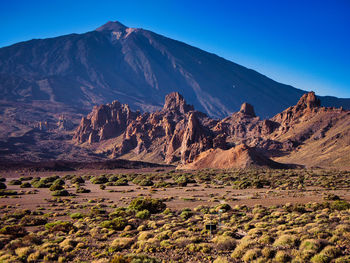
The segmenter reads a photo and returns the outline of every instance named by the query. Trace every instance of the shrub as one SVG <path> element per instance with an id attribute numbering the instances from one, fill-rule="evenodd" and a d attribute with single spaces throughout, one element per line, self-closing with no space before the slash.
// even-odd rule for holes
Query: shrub
<path id="1" fill-rule="evenodd" d="M 149 179 L 145 179 L 141 180 L 138 184 L 138 185 L 143 186 L 150 186 L 154 185 L 153 181 Z"/>
<path id="2" fill-rule="evenodd" d="M 304 258 L 308 258 L 315 254 L 319 251 L 321 247 L 321 243 L 319 240 L 311 239 L 307 239 L 303 241 L 302 240 L 301 246 L 300 244 L 299 250 L 301 250 L 302 254 L 304 257 Z"/>
<path id="3" fill-rule="evenodd" d="M 298 239 L 297 237 L 293 235 L 285 234 L 286 235 L 282 235 L 276 239 L 273 245 L 276 246 L 280 246 L 288 248 L 292 248 L 297 245 Z"/>
<path id="4" fill-rule="evenodd" d="M 191 217 L 192 217 L 193 213 L 191 210 L 192 209 L 187 208 L 185 209 L 181 212 L 180 217 L 184 219 L 185 220 Z"/>
<path id="5" fill-rule="evenodd" d="M 251 249 L 247 250 L 247 251 L 242 258 L 243 261 L 246 262 L 251 262 L 259 257 L 261 253 L 260 250 L 261 249 L 254 248 L 256 249 Z"/>
<path id="6" fill-rule="evenodd" d="M 0 183 L 0 189 L 6 189 L 7 187 L 5 183 L 1 182 Z"/>
<path id="7" fill-rule="evenodd" d="M 52 232 L 61 231 L 66 233 L 70 232 L 70 231 L 75 229 L 75 228 L 71 222 L 67 221 L 59 221 L 61 220 L 45 224 L 45 228 L 49 231 Z"/>
<path id="8" fill-rule="evenodd" d="M 311 262 L 314 263 L 328 263 L 330 262 L 330 258 L 327 256 L 323 254 L 318 254 L 316 255 L 311 258 Z"/>
<path id="9" fill-rule="evenodd" d="M 212 262 L 215 263 L 229 263 L 229 260 L 228 262 L 227 258 L 220 256 L 219 256 Z"/>
<path id="10" fill-rule="evenodd" d="M 69 196 L 69 192 L 67 190 L 63 189 L 64 190 L 58 190 L 53 192 L 52 195 L 53 196 Z"/>
<path id="11" fill-rule="evenodd" d="M 108 178 L 104 175 L 100 175 L 102 176 L 97 176 L 90 179 L 91 183 L 96 184 L 103 184 L 108 182 Z"/>
<path id="12" fill-rule="evenodd" d="M 7 183 L 10 185 L 20 185 L 23 183 L 19 180 L 12 180 Z"/>
<path id="13" fill-rule="evenodd" d="M 166 207 L 166 206 L 161 200 L 157 199 L 147 198 L 140 197 L 132 200 L 129 206 L 129 208 L 137 211 L 147 210 L 151 213 L 158 213 L 163 211 Z"/>
<path id="14" fill-rule="evenodd" d="M 70 214 L 70 217 L 73 219 L 77 219 L 84 218 L 84 215 L 81 213 L 78 212 Z"/>
<path id="15" fill-rule="evenodd" d="M 59 179 L 59 177 L 57 176 L 52 176 L 50 177 L 42 178 L 39 180 L 38 181 L 35 177 L 35 182 L 33 179 L 32 183 L 32 186 L 36 188 L 48 188 L 52 185 L 55 180 Z"/>
<path id="16" fill-rule="evenodd" d="M 71 183 L 73 184 L 78 183 L 76 184 L 81 184 L 85 183 L 85 180 L 80 176 L 76 176 L 71 179 Z"/>
<path id="17" fill-rule="evenodd" d="M 26 235 L 27 233 L 26 229 L 22 226 L 18 225 L 12 225 L 10 226 L 6 226 L 0 229 L 0 234 L 4 235 L 8 235 L 16 237 L 21 237 Z"/>
<path id="18" fill-rule="evenodd" d="M 21 219 L 20 224 L 24 225 L 25 226 L 35 226 L 42 225 L 46 224 L 48 220 L 44 217 L 36 216 L 26 215 Z"/>
<path id="19" fill-rule="evenodd" d="M 337 257 L 341 252 L 340 248 L 338 247 L 333 246 L 329 245 L 330 246 L 326 246 L 321 252 L 321 254 L 323 254 L 330 258 L 331 259 L 333 259 Z"/>
<path id="20" fill-rule="evenodd" d="M 188 186 L 186 185 L 190 182 L 186 176 L 183 175 L 175 179 L 175 183 L 179 185 L 180 186 Z"/>
<path id="21" fill-rule="evenodd" d="M 100 224 L 101 227 L 116 230 L 120 230 L 124 229 L 127 224 L 127 222 L 124 218 L 120 217 L 117 217 L 112 220 L 108 220 L 104 221 Z"/>
<path id="22" fill-rule="evenodd" d="M 87 193 L 92 192 L 90 191 L 92 190 L 88 189 L 82 187 L 78 187 L 76 190 L 76 193 Z"/>
<path id="23" fill-rule="evenodd" d="M 0 192 L 0 196 L 4 196 L 17 195 L 18 193 L 16 191 L 12 190 L 7 190 L 1 189 Z"/>
<path id="24" fill-rule="evenodd" d="M 233 250 L 236 246 L 236 240 L 229 236 L 219 235 L 213 239 L 213 241 L 216 245 L 218 250 L 224 250 L 222 251 Z"/>
<path id="25" fill-rule="evenodd" d="M 62 185 L 58 184 L 52 184 L 49 188 L 50 191 L 54 191 L 63 190 L 64 188 Z"/>
<path id="26" fill-rule="evenodd" d="M 61 185 L 61 186 L 65 185 L 65 181 L 63 179 L 59 178 L 60 179 L 55 179 L 57 180 L 53 181 L 53 185 Z"/>
<path id="27" fill-rule="evenodd" d="M 25 182 L 21 184 L 20 187 L 21 188 L 31 188 L 32 187 L 30 183 L 29 182 Z"/>
<path id="28" fill-rule="evenodd" d="M 145 210 L 147 209 L 140 211 L 136 213 L 135 217 L 142 219 L 146 219 L 150 217 L 150 213 L 149 210 Z"/>
<path id="29" fill-rule="evenodd" d="M 119 179 L 112 184 L 115 186 L 127 186 L 128 184 L 128 180 L 126 178 L 123 178 Z"/>
<path id="30" fill-rule="evenodd" d="M 335 201 L 330 204 L 330 208 L 334 210 L 346 210 L 350 208 L 350 203 L 346 201 L 345 201 L 337 200 L 339 201 Z"/>
<path id="31" fill-rule="evenodd" d="M 221 204 L 217 206 L 215 207 L 217 208 L 215 208 L 218 213 L 221 209 L 223 212 L 226 212 L 232 209 L 230 205 L 225 203 L 226 204 Z"/>
<path id="32" fill-rule="evenodd" d="M 134 241 L 134 239 L 133 238 L 123 237 L 119 237 L 115 239 L 114 239 L 112 243 L 111 242 L 111 247 L 113 250 L 120 251 L 122 250 L 130 247 Z"/>
<path id="33" fill-rule="evenodd" d="M 290 261 L 290 257 L 285 251 L 279 250 L 281 251 L 277 251 L 277 252 L 274 259 L 275 259 L 275 262 L 282 263 L 288 262 Z"/>

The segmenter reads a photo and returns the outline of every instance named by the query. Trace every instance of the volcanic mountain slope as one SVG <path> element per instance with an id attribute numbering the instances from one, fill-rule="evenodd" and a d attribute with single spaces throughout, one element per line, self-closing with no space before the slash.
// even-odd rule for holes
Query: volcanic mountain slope
<path id="1" fill-rule="evenodd" d="M 286 152 L 273 160 L 282 162 L 290 162 L 303 164 L 307 166 L 332 167 L 337 168 L 350 169 L 350 112 L 341 108 L 331 108 L 321 107 L 319 99 L 312 93 L 304 95 L 300 100 L 297 105 L 289 108 L 274 117 L 272 120 L 281 124 L 279 129 L 270 135 L 270 137 L 283 143 L 289 142 L 293 145 L 292 150 Z"/>
<path id="2" fill-rule="evenodd" d="M 97 104 L 103 104 L 117 98 L 124 103 L 129 104 L 132 109 L 139 109 L 143 111 L 152 111 L 160 109 L 165 95 L 174 91 L 180 92 L 199 110 L 212 117 L 224 117 L 238 110 L 241 104 L 246 101 L 254 105 L 259 116 L 270 117 L 291 105 L 295 104 L 304 91 L 278 83 L 256 72 L 212 54 L 178 41 L 173 40 L 144 29 L 126 27 L 118 22 L 109 22 L 96 30 L 82 34 L 73 34 L 47 39 L 37 39 L 20 43 L 0 49 L 0 93 L 5 103 L 42 101 L 52 103 L 62 103 L 82 113 Z M 323 99 L 330 105 L 340 105 L 350 109 L 350 100 L 327 97 Z"/>
<path id="3" fill-rule="evenodd" d="M 245 102 L 239 111 L 221 120 L 213 120 L 205 114 L 194 110 L 193 106 L 187 104 L 182 96 L 178 93 L 172 93 L 167 96 L 162 110 L 150 113 L 131 112 L 128 106 L 116 102 L 94 108 L 93 112 L 83 119 L 74 136 L 76 142 L 101 154 L 106 154 L 114 158 L 120 157 L 130 159 L 171 163 L 182 163 L 183 167 L 202 168 L 212 168 L 217 165 L 221 168 L 226 165 L 230 167 L 244 167 L 253 165 L 275 167 L 280 165 L 267 158 L 272 157 L 276 161 L 284 163 L 291 163 L 309 166 L 326 166 L 350 165 L 348 153 L 350 142 L 350 112 L 342 109 L 321 107 L 320 100 L 311 92 L 302 96 L 298 103 L 269 120 L 261 120 L 255 114 L 254 107 Z"/>

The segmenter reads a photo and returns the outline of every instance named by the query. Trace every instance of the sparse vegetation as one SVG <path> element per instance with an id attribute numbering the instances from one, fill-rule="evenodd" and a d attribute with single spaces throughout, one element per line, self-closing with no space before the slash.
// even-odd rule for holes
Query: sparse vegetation
<path id="1" fill-rule="evenodd" d="M 42 178 L 25 176 L 21 179 L 12 179 L 7 181 L 7 189 L 1 189 L 0 222 L 0 262 L 84 262 L 88 261 L 105 262 L 169 262 L 193 261 L 198 262 L 349 262 L 350 204 L 348 194 L 348 172 L 338 172 L 299 170 L 246 170 L 216 171 L 207 170 L 195 172 L 174 171 L 158 173 L 83 175 L 51 176 Z M 38 191 L 46 192 L 46 198 L 42 203 L 33 205 L 23 209 L 21 201 Z M 306 195 L 316 195 L 316 202 L 301 203 L 293 201 L 294 197 L 302 198 Z M 287 202 L 264 205 L 264 200 L 292 200 Z M 329 187 L 327 176 L 332 176 L 332 187 L 336 186 L 343 190 L 335 190 Z M 144 187 L 142 181 L 151 181 L 154 185 Z M 33 187 L 23 188 L 22 184 L 28 184 Z M 208 230 L 208 225 L 216 227 Z M 107 189 L 100 190 L 101 185 Z M 9 184 L 12 180 L 16 184 Z"/>

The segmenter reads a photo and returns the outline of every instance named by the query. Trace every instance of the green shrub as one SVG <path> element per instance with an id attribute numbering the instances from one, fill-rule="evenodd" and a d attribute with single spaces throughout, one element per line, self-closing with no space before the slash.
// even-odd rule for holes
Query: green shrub
<path id="1" fill-rule="evenodd" d="M 147 209 L 140 211 L 136 213 L 135 217 L 138 218 L 142 219 L 146 219 L 150 217 L 150 213 L 149 210 L 145 210 Z"/>
<path id="2" fill-rule="evenodd" d="M 339 201 L 335 201 L 330 204 L 330 208 L 334 210 L 346 210 L 350 208 L 350 203 L 346 201 L 338 200 Z"/>
<path id="3" fill-rule="evenodd" d="M 85 183 L 85 180 L 80 176 L 76 176 L 72 178 L 71 181 L 72 184 L 81 184 Z"/>
<path id="4" fill-rule="evenodd" d="M 127 222 L 124 218 L 120 217 L 117 217 L 111 220 L 108 220 L 101 222 L 100 226 L 104 228 L 106 228 L 116 230 L 120 230 L 124 229 L 127 224 Z"/>
<path id="5" fill-rule="evenodd" d="M 33 187 L 38 188 L 48 188 L 52 185 L 55 180 L 59 179 L 59 177 L 57 176 L 52 176 L 50 177 L 42 178 L 38 180 L 37 178 L 34 178 L 32 182 L 31 183 Z"/>
<path id="6" fill-rule="evenodd" d="M 58 184 L 52 184 L 49 188 L 50 191 L 57 191 L 65 189 L 64 188 L 62 185 Z"/>
<path id="7" fill-rule="evenodd" d="M 111 248 L 116 251 L 120 251 L 122 250 L 130 247 L 134 241 L 134 239 L 133 238 L 123 237 L 119 237 L 115 239 L 114 239 L 112 243 L 111 244 Z"/>
<path id="8" fill-rule="evenodd" d="M 52 232 L 61 231 L 66 233 L 70 232 L 70 231 L 75 229 L 75 228 L 71 222 L 67 221 L 59 221 L 61 220 L 45 224 L 45 228 L 49 231 Z"/>
<path id="9" fill-rule="evenodd" d="M 260 249 L 254 248 L 256 249 L 251 249 L 247 250 L 243 257 L 242 258 L 243 261 L 246 262 L 251 262 L 259 257 L 261 253 Z"/>
<path id="10" fill-rule="evenodd" d="M 20 185 L 23 183 L 19 180 L 14 180 L 16 179 L 9 181 L 8 184 L 11 185 Z"/>
<path id="11" fill-rule="evenodd" d="M 22 226 L 18 225 L 9 225 L 11 226 L 6 226 L 0 229 L 0 234 L 4 235 L 8 235 L 16 237 L 21 237 L 26 235 L 27 233 L 26 229 Z"/>
<path id="12" fill-rule="evenodd" d="M 148 179 L 145 179 L 141 180 L 138 184 L 138 185 L 143 186 L 152 186 L 154 184 L 152 180 Z"/>
<path id="13" fill-rule="evenodd" d="M 298 241 L 298 239 L 297 237 L 293 235 L 286 234 L 278 237 L 275 241 L 273 245 L 278 247 L 279 246 L 288 248 L 292 248 L 296 246 Z"/>
<path id="14" fill-rule="evenodd" d="M 158 213 L 163 211 L 166 207 L 166 206 L 161 200 L 157 199 L 147 198 L 140 197 L 132 200 L 129 206 L 129 208 L 137 211 L 147 210 L 151 213 Z"/>
<path id="15" fill-rule="evenodd" d="M 52 196 L 69 196 L 69 192 L 68 191 L 64 189 L 65 190 L 59 190 L 52 192 Z"/>
<path id="16" fill-rule="evenodd" d="M 190 182 L 186 176 L 183 175 L 175 179 L 175 183 L 182 187 L 187 186 L 188 183 Z"/>
<path id="17" fill-rule="evenodd" d="M 31 188 L 32 187 L 30 183 L 29 182 L 25 182 L 21 184 L 20 187 L 21 188 Z"/>
<path id="18" fill-rule="evenodd" d="M 44 217 L 28 215 L 26 215 L 20 220 L 20 224 L 26 226 L 37 226 L 46 224 L 48 220 Z"/>
<path id="19" fill-rule="evenodd" d="M 99 175 L 101 176 L 97 176 L 90 179 L 91 183 L 96 184 L 103 184 L 108 182 L 108 178 L 104 175 Z"/>
<path id="20" fill-rule="evenodd" d="M 277 251 L 277 252 L 274 259 L 276 260 L 274 261 L 278 263 L 282 263 L 289 262 L 290 261 L 290 257 L 285 251 L 279 250 L 281 251 Z"/>
<path id="21" fill-rule="evenodd" d="M 84 218 L 84 215 L 82 213 L 76 212 L 71 214 L 70 213 L 70 217 L 73 219 L 79 219 Z"/>
<path id="22" fill-rule="evenodd" d="M 78 187 L 76 190 L 76 193 L 87 193 L 92 192 L 90 191 L 92 190 L 88 189 L 82 187 Z"/>
<path id="23" fill-rule="evenodd" d="M 123 178 L 119 179 L 112 184 L 115 186 L 127 186 L 128 184 L 128 180 L 126 178 Z"/>
<path id="24" fill-rule="evenodd" d="M 330 262 L 330 258 L 327 256 L 323 254 L 318 254 L 316 255 L 311 258 L 311 262 L 314 263 L 328 263 Z"/>
<path id="25" fill-rule="evenodd" d="M 221 235 L 217 235 L 213 240 L 213 241 L 216 245 L 218 250 L 220 250 L 227 251 L 232 250 L 236 247 L 236 243 L 235 239 L 229 236 Z"/>
<path id="26" fill-rule="evenodd" d="M 181 212 L 180 217 L 184 219 L 185 220 L 191 217 L 192 217 L 193 213 L 194 212 L 190 211 L 192 210 L 187 208 L 185 209 Z"/>

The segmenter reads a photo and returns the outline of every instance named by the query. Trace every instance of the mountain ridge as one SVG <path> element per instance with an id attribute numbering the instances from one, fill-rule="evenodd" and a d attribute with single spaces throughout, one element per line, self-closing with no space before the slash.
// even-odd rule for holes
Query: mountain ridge
<path id="1" fill-rule="evenodd" d="M 116 98 L 123 103 L 129 104 L 133 110 L 151 111 L 161 108 L 163 98 L 167 94 L 174 91 L 180 92 L 199 110 L 217 118 L 225 117 L 238 110 L 241 105 L 245 101 L 255 106 L 256 112 L 261 117 L 271 117 L 285 108 L 295 104 L 304 91 L 277 82 L 257 72 L 213 54 L 187 44 L 141 28 L 129 28 L 118 22 L 109 22 L 98 29 L 81 34 L 72 34 L 46 39 L 33 40 L 19 43 L 0 49 L 0 90 L 7 101 L 31 101 L 40 99 L 50 101 L 62 102 L 68 105 L 77 106 L 83 110 L 89 110 L 93 105 L 104 104 Z M 326 96 L 324 105 L 350 107 L 350 99 L 341 99 Z"/>
<path id="2" fill-rule="evenodd" d="M 350 129 L 343 123 L 350 123 L 350 112 L 341 108 L 327 107 L 322 107 L 320 99 L 312 92 L 307 93 L 302 96 L 296 105 L 289 107 L 272 118 L 263 120 L 255 116 L 254 107 L 247 103 L 243 103 L 240 110 L 221 120 L 216 120 L 211 118 L 187 104 L 184 98 L 178 93 L 174 92 L 167 95 L 162 109 L 152 113 L 140 113 L 129 111 L 125 115 L 120 110 L 129 106 L 120 106 L 119 102 L 97 107 L 86 117 L 82 118 L 80 125 L 75 132 L 74 139 L 77 144 L 114 159 L 119 158 L 143 161 L 155 161 L 159 163 L 180 164 L 179 169 L 191 169 L 218 168 L 259 166 L 291 168 L 312 165 L 322 165 L 319 160 L 325 161 L 325 156 L 323 152 L 334 152 L 328 157 L 328 163 L 332 164 L 333 160 L 350 165 L 342 150 L 350 147 Z M 317 148 L 313 148 L 314 142 L 320 142 Z M 314 150 L 318 148 L 321 150 L 316 155 Z M 290 154 L 294 159 L 289 160 Z M 330 144 L 332 148 L 327 149 Z M 304 157 L 298 159 L 300 155 Z"/>

